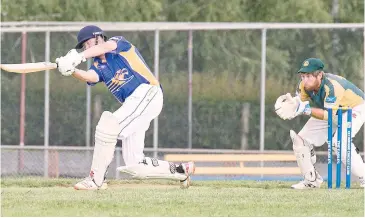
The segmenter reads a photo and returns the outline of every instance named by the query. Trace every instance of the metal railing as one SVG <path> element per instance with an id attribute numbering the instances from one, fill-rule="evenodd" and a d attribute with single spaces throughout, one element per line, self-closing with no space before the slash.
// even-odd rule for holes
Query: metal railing
<path id="1" fill-rule="evenodd" d="M 99 26 L 106 31 L 154 31 L 154 73 L 158 78 L 159 76 L 160 32 L 173 30 L 178 31 L 188 31 L 188 81 L 189 87 L 188 110 L 188 141 L 186 151 L 193 152 L 199 151 L 192 149 L 192 93 L 193 49 L 193 31 L 204 30 L 243 30 L 250 29 L 261 30 L 261 68 L 260 77 L 261 81 L 260 88 L 260 129 L 259 152 L 265 152 L 264 140 L 265 128 L 265 96 L 266 92 L 265 88 L 266 74 L 266 35 L 268 30 L 279 29 L 360 29 L 364 29 L 364 23 L 223 23 L 202 23 L 180 22 L 83 22 L 1 22 L 1 33 L 11 33 L 18 32 L 22 33 L 23 39 L 27 37 L 27 33 L 34 32 L 45 32 L 45 46 L 44 61 L 50 61 L 50 40 L 52 32 L 76 32 L 86 25 L 94 24 Z M 45 98 L 44 109 L 44 145 L 43 149 L 60 149 L 65 147 L 54 147 L 49 145 L 49 98 L 50 94 L 49 79 L 49 71 L 45 71 L 45 90 L 44 94 Z M 90 108 L 90 100 L 91 96 L 90 87 L 87 85 L 86 90 L 87 99 L 86 106 L 86 148 L 76 147 L 80 149 L 93 150 L 90 146 L 90 127 L 91 123 Z M 146 148 L 147 151 L 153 152 L 153 156 L 157 158 L 157 153 L 166 149 L 158 148 L 158 119 L 154 119 L 154 125 L 153 139 L 153 149 Z M 32 146 L 24 146 L 24 125 L 20 128 L 20 146 L 0 146 L 5 149 L 31 149 Z M 25 110 L 26 109 L 22 108 L 20 116 L 24 124 Z M 236 153 L 243 153 L 248 151 L 235 151 L 231 150 L 226 152 Z M 48 151 L 44 155 L 45 160 L 48 160 Z M 26 44 L 23 44 L 23 54 L 26 49 Z M 221 153 L 226 151 L 220 150 L 215 151 Z M 24 89 L 20 95 L 25 95 Z M 45 162 L 45 168 L 49 165 Z M 365 89 L 365 78 L 364 80 L 364 91 Z M 25 107 L 21 102 L 21 107 Z M 167 150 L 174 151 L 172 148 Z M 27 61 L 24 58 L 23 62 Z M 72 147 L 67 148 L 72 150 Z"/>

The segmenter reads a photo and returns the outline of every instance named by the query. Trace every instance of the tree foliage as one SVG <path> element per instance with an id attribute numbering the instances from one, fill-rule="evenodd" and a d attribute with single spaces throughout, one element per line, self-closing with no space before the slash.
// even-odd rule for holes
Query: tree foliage
<path id="1" fill-rule="evenodd" d="M 281 22 L 314 23 L 364 23 L 364 0 L 232 0 L 49 0 L 1 0 L 1 21 L 59 21 L 148 22 Z M 195 145 L 203 147 L 212 147 L 239 148 L 240 134 L 240 115 L 242 102 L 250 102 L 252 106 L 250 137 L 249 142 L 254 148 L 258 144 L 259 132 L 259 93 L 262 49 L 261 44 L 262 30 L 218 30 L 216 31 L 193 31 L 193 93 L 194 105 L 193 128 L 198 137 L 193 138 Z M 364 59 L 363 52 L 363 29 L 286 29 L 284 30 L 268 30 L 266 44 L 266 111 L 270 116 L 271 105 L 279 94 L 293 91 L 298 78 L 296 74 L 298 67 L 305 58 L 316 57 L 323 59 L 326 65 L 326 71 L 337 73 L 348 78 L 362 88 Z M 186 135 L 180 133 L 187 132 L 186 109 L 181 109 L 186 105 L 187 95 L 187 78 L 188 62 L 187 55 L 188 31 L 162 31 L 160 35 L 160 49 L 159 68 L 166 99 L 171 105 L 165 108 L 161 116 L 161 131 L 160 142 L 169 147 L 186 143 Z M 82 145 L 85 139 L 78 134 L 85 126 L 79 124 L 84 122 L 84 96 L 80 94 L 85 88 L 74 81 L 51 74 L 51 100 L 51 119 L 55 119 L 51 126 L 51 137 L 54 143 L 75 143 Z M 42 113 L 44 77 L 40 74 L 27 80 L 27 123 L 30 127 L 26 137 L 27 143 L 42 143 L 43 127 Z M 19 97 L 19 80 L 18 75 L 2 74 L 2 114 L 18 113 Z M 138 47 L 149 66 L 153 68 L 154 54 L 154 32 L 137 32 L 110 32 L 109 36 L 121 34 Z M 283 140 L 289 129 L 303 124 L 303 120 L 296 121 L 281 128 L 275 128 L 282 124 L 275 115 L 268 117 L 265 136 L 270 148 L 285 148 Z M 20 33 L 1 33 L 1 52 L 2 62 L 20 63 L 21 37 Z M 64 33 L 51 33 L 51 60 L 65 53 L 76 44 L 76 32 L 68 32 L 66 28 Z M 44 61 L 44 33 L 28 33 L 27 61 Z M 2 128 L 3 143 L 14 144 L 18 138 L 16 126 L 9 127 L 15 122 L 11 116 L 2 116 L 2 123 L 9 128 Z M 106 97 L 105 103 L 107 108 L 114 100 Z M 146 138 L 151 140 L 151 131 Z M 59 123 L 56 118 L 65 120 Z M 69 98 L 76 95 L 79 99 Z M 213 126 L 214 130 L 206 131 Z M 58 118 L 61 114 L 66 116 Z"/>
<path id="2" fill-rule="evenodd" d="M 333 22 L 334 18 L 331 13 L 335 0 L 307 0 L 303 1 L 291 0 L 284 1 L 280 0 L 232 0 L 228 1 L 214 0 L 114 0 L 107 1 L 101 0 L 51 0 L 2 0 L 2 6 L 1 17 L 2 21 L 113 21 L 117 22 L 128 21 L 170 21 L 213 22 Z M 339 9 L 337 22 L 363 22 L 364 16 L 363 17 L 364 4 L 362 0 L 338 0 Z"/>

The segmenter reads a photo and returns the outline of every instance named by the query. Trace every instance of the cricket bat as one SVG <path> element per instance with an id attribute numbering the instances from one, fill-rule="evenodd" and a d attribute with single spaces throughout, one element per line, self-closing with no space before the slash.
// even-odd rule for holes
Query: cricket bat
<path id="1" fill-rule="evenodd" d="M 14 64 L 0 64 L 0 68 L 3 70 L 10 72 L 19 73 L 26 73 L 37 72 L 42 71 L 55 69 L 57 68 L 57 64 L 56 63 L 48 62 L 37 62 L 35 63 Z"/>

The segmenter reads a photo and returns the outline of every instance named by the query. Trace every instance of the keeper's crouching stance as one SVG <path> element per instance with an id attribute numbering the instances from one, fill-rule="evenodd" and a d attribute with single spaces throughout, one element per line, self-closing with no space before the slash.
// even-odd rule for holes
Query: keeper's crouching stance
<path id="1" fill-rule="evenodd" d="M 364 92 L 358 88 L 352 83 L 344 78 L 339 76 L 323 72 L 324 65 L 321 60 L 314 58 L 309 58 L 303 62 L 301 69 L 298 72 L 301 78 L 298 88 L 298 94 L 295 98 L 289 94 L 283 95 L 278 98 L 275 105 L 275 110 L 279 117 L 285 120 L 290 119 L 302 114 L 311 116 L 300 132 L 297 134 L 292 130 L 290 130 L 290 136 L 292 140 L 294 153 L 296 157 L 298 165 L 305 180 L 291 186 L 292 188 L 297 189 L 319 188 L 324 181 L 314 166 L 316 162 L 316 156 L 313 148 L 321 146 L 327 141 L 328 123 L 328 113 L 326 108 L 331 107 L 348 107 L 352 108 L 352 136 L 353 138 L 365 122 L 365 109 Z M 351 143 L 351 173 L 360 181 L 361 187 L 365 187 L 364 173 L 365 175 L 365 165 L 355 145 Z M 343 164 L 346 164 L 347 126 L 342 124 L 342 138 L 341 160 Z M 334 150 L 337 155 L 337 111 L 333 109 L 332 119 L 333 123 L 332 133 Z M 344 112 L 342 118 L 343 124 L 347 123 L 347 112 Z M 308 104 L 310 99 L 316 107 L 312 107 Z M 325 101 L 330 98 L 331 102 Z"/>
<path id="2" fill-rule="evenodd" d="M 95 133 L 95 144 L 92 164 L 89 177 L 76 184 L 73 188 L 81 190 L 107 189 L 105 180 L 107 169 L 114 157 L 115 147 L 118 139 L 122 141 L 122 150 L 125 166 L 118 167 L 119 171 L 129 174 L 135 178 L 144 179 L 167 179 L 181 181 L 181 188 L 188 188 L 190 184 L 190 176 L 194 173 L 195 167 L 194 162 L 176 164 L 144 156 L 143 151 L 144 147 L 145 133 L 148 129 L 151 121 L 159 115 L 163 106 L 163 93 L 159 82 L 150 71 L 136 47 L 120 36 L 113 37 L 107 41 L 103 32 L 98 26 L 85 26 L 78 34 L 78 42 L 76 49 L 85 48 L 84 52 L 78 53 L 74 48 L 64 56 L 56 59 L 59 71 L 65 76 L 71 75 L 91 85 L 101 82 L 105 83 L 108 89 L 122 105 L 114 114 L 108 111 L 103 112 L 97 125 Z M 74 68 L 89 57 L 94 57 L 94 62 L 88 71 Z"/>

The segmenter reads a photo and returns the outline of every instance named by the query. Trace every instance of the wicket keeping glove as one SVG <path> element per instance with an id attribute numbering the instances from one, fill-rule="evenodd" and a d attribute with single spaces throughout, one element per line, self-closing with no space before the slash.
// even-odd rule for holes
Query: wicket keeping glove
<path id="1" fill-rule="evenodd" d="M 290 119 L 294 117 L 294 113 L 295 113 L 298 106 L 296 105 L 298 104 L 296 100 L 292 97 L 290 93 L 287 93 L 287 94 L 279 96 L 277 99 L 274 108 L 275 106 L 275 111 L 278 116 L 284 120 Z"/>

